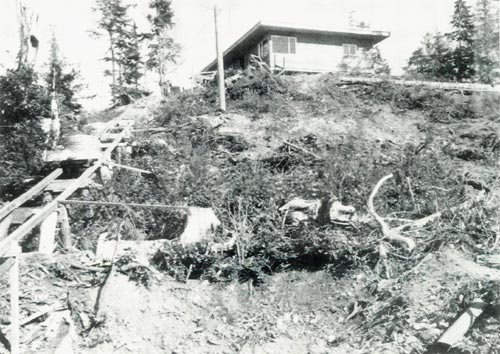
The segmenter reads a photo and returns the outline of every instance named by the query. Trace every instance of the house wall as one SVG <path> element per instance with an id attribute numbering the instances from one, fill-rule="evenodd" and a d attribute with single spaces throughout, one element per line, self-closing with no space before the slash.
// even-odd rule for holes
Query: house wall
<path id="1" fill-rule="evenodd" d="M 271 52 L 271 66 L 285 67 L 286 71 L 301 71 L 322 72 L 339 71 L 342 63 L 347 63 L 349 66 L 358 60 L 357 58 L 343 58 L 343 44 L 356 44 L 358 48 L 358 53 L 361 57 L 363 53 L 373 47 L 371 39 L 364 39 L 348 37 L 335 37 L 326 35 L 314 34 L 287 34 L 279 33 L 278 35 L 292 36 L 297 38 L 296 54 L 283 54 Z"/>

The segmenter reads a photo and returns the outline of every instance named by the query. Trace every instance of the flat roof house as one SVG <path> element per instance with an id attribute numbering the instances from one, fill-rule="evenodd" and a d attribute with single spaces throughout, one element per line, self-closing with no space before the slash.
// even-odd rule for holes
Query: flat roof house
<path id="1" fill-rule="evenodd" d="M 344 30 L 302 25 L 293 25 L 265 22 L 259 22 L 227 49 L 223 54 L 225 69 L 230 67 L 245 69 L 250 64 L 252 55 L 260 57 L 271 69 L 290 72 L 332 72 L 345 71 L 351 68 L 356 67 L 362 70 L 369 67 L 367 52 L 376 44 L 389 37 L 391 33 L 384 31 L 376 31 L 368 29 L 348 29 Z M 204 72 L 216 70 L 217 64 L 216 59 L 203 69 Z"/>

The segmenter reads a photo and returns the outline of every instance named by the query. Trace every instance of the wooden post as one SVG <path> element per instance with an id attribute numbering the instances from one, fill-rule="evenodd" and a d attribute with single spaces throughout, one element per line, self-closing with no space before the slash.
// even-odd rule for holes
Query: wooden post
<path id="1" fill-rule="evenodd" d="M 71 229 L 69 223 L 68 213 L 66 208 L 65 206 L 61 204 L 58 208 L 58 221 L 60 226 L 61 242 L 64 249 L 68 251 L 71 250 L 72 246 L 72 242 Z"/>
<path id="2" fill-rule="evenodd" d="M 472 326 L 477 318 L 481 315 L 487 305 L 481 298 L 478 298 L 473 300 L 473 301 L 467 310 L 451 325 L 439 339 L 437 343 L 443 344 L 448 346 L 452 346 L 459 342 L 469 330 Z"/>
<path id="3" fill-rule="evenodd" d="M 118 164 L 121 164 L 122 162 L 122 147 L 117 147 L 116 150 L 116 159 Z"/>
<path id="4" fill-rule="evenodd" d="M 216 40 L 217 62 L 218 83 L 219 99 L 219 107 L 222 112 L 226 111 L 225 87 L 224 74 L 224 70 L 223 51 L 221 46 L 221 42 L 219 37 L 220 35 L 220 28 L 218 22 L 218 14 L 219 10 L 218 7 L 217 0 L 215 0 L 214 9 L 215 30 Z"/>
<path id="5" fill-rule="evenodd" d="M 45 254 L 50 254 L 54 251 L 55 247 L 55 234 L 57 222 L 58 215 L 57 211 L 53 211 L 40 225 L 40 232 L 39 247 L 38 252 Z"/>
<path id="6" fill-rule="evenodd" d="M 13 256 L 14 262 L 10 270 L 9 278 L 10 288 L 10 312 L 11 332 L 9 338 L 10 343 L 11 347 L 11 354 L 20 354 L 20 330 L 19 307 L 19 264 L 17 256 Z"/>

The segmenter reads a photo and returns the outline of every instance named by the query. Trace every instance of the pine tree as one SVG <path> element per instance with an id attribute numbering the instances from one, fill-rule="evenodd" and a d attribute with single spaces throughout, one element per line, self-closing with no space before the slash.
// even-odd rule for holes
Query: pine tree
<path id="1" fill-rule="evenodd" d="M 418 74 L 431 79 L 438 79 L 445 80 L 453 78 L 452 61 L 452 50 L 450 42 L 446 36 L 438 32 L 434 34 L 428 33 L 424 36 L 421 47 L 414 51 L 408 62 L 408 66 L 406 67 L 406 71 L 412 74 Z"/>
<path id="2" fill-rule="evenodd" d="M 138 33 L 136 24 L 134 22 L 130 31 L 123 34 L 124 41 L 120 42 L 119 62 L 122 68 L 122 73 L 123 85 L 126 86 L 132 87 L 138 90 L 139 80 L 143 75 L 141 68 L 143 63 L 141 58 L 140 43 L 140 38 Z"/>
<path id="3" fill-rule="evenodd" d="M 172 9 L 170 0 L 151 0 L 149 7 L 154 10 L 155 14 L 153 15 L 148 15 L 147 17 L 151 24 L 152 28 L 152 33 L 157 36 L 160 36 L 161 32 L 165 30 L 171 29 L 174 24 L 173 19 L 174 14 Z"/>
<path id="4" fill-rule="evenodd" d="M 109 40 L 109 55 L 103 59 L 111 63 L 111 71 L 106 71 L 106 73 L 112 76 L 112 83 L 111 88 L 113 101 L 117 102 L 122 81 L 120 64 L 118 55 L 120 50 L 124 47 L 125 36 L 127 32 L 127 27 L 129 24 L 129 19 L 127 15 L 128 6 L 123 4 L 121 0 L 97 0 L 96 6 L 93 10 L 100 15 L 98 23 L 98 27 L 100 31 L 95 32 L 96 35 L 106 35 Z"/>
<path id="5" fill-rule="evenodd" d="M 474 28 L 473 19 L 469 8 L 465 2 L 465 0 L 455 0 L 455 8 L 451 23 L 453 27 L 453 31 L 448 34 L 448 37 L 454 41 L 456 45 L 452 53 L 453 70 L 455 79 L 460 82 L 466 79 L 471 79 L 474 75 L 474 50 L 473 46 L 474 42 Z"/>
<path id="6" fill-rule="evenodd" d="M 76 101 L 75 96 L 76 91 L 81 87 L 75 84 L 75 80 L 77 80 L 79 74 L 74 68 L 66 72 L 66 64 L 61 57 L 59 47 L 54 35 L 51 40 L 50 54 L 48 66 L 48 72 L 45 76 L 45 81 L 50 93 L 55 94 L 63 107 L 67 111 L 75 113 L 79 112 L 82 106 Z"/>
<path id="7" fill-rule="evenodd" d="M 159 76 L 159 85 L 164 93 L 167 82 L 165 78 L 169 64 L 175 63 L 179 53 L 180 47 L 167 32 L 174 26 L 173 18 L 174 14 L 172 9 L 170 0 L 151 0 L 149 7 L 154 11 L 154 15 L 148 15 L 148 19 L 151 25 L 151 30 L 148 58 L 146 64 L 149 70 L 156 70 Z"/>
<path id="8" fill-rule="evenodd" d="M 500 67 L 499 28 L 500 21 L 499 16 L 499 8 L 495 10 L 491 0 L 479 0 L 476 6 L 475 17 L 476 29 L 474 38 L 475 68 L 478 81 L 485 83 L 493 83 L 499 76 L 498 68 Z"/>

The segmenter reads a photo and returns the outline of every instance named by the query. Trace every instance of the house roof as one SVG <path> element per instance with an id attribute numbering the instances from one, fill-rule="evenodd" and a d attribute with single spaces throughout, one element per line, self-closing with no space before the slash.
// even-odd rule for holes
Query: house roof
<path id="1" fill-rule="evenodd" d="M 276 22 L 268 22 L 260 21 L 229 47 L 223 54 L 225 62 L 230 62 L 235 55 L 249 50 L 259 42 L 265 34 L 272 31 L 276 33 L 303 33 L 329 35 L 335 35 L 348 36 L 358 38 L 370 38 L 375 44 L 390 36 L 390 32 L 386 31 L 378 31 L 358 28 L 340 29 L 316 26 L 291 24 Z M 215 59 L 201 71 L 208 71 L 215 70 L 217 61 Z"/>

